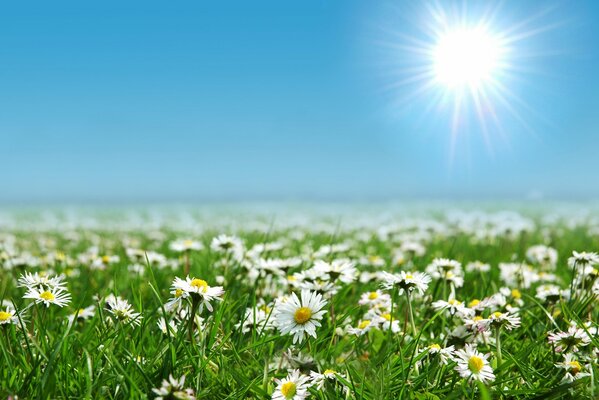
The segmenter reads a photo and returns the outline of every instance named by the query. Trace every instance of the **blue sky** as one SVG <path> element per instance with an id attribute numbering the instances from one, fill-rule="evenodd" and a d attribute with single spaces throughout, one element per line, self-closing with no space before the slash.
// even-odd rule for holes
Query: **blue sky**
<path id="1" fill-rule="evenodd" d="M 304 2 L 259 1 L 187 2 L 59 2 L 9 2 L 0 7 L 0 201 L 11 202 L 176 200 L 313 199 L 358 200 L 408 198 L 525 198 L 535 191 L 548 197 L 581 198 L 599 197 L 599 112 L 599 25 L 599 5 L 592 1 L 555 2 L 547 13 L 547 1 L 506 1 L 496 12 L 498 29 L 504 29 L 539 14 L 524 30 L 541 32 L 517 43 L 512 61 L 519 71 L 505 84 L 529 106 L 513 103 L 521 120 L 506 112 L 499 115 L 505 138 L 492 131 L 486 145 L 474 115 L 468 115 L 451 154 L 447 107 L 426 111 L 435 98 L 422 96 L 413 101 L 403 101 L 414 88 L 407 85 L 388 90 L 409 56 L 393 48 L 407 36 L 418 36 L 427 19 L 425 2 L 308 1 Z M 480 10 L 466 2 L 474 21 Z"/>

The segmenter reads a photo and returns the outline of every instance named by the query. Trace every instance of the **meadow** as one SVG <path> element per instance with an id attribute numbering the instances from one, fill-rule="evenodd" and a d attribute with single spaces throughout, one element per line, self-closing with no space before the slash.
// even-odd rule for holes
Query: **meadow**
<path id="1" fill-rule="evenodd" d="M 203 212 L 195 210 L 98 212 L 72 213 L 64 210 L 0 214 L 0 397 L 16 399 L 141 399 L 462 399 L 521 398 L 525 399 L 598 398 L 599 310 L 599 213 L 574 207 L 563 210 L 484 211 L 418 210 L 308 210 L 274 214 L 270 210 Z"/>

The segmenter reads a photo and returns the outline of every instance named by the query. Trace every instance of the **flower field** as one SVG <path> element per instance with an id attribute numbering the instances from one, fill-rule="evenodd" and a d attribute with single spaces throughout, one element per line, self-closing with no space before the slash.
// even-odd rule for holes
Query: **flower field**
<path id="1" fill-rule="evenodd" d="M 374 212 L 354 209 L 279 213 L 260 211 L 155 211 L 7 213 L 0 215 L 0 397 L 16 399 L 101 398 L 218 399 L 401 399 L 524 398 L 528 399 L 597 398 L 599 394 L 599 213 L 575 209 L 510 212 L 500 211 L 398 210 Z"/>

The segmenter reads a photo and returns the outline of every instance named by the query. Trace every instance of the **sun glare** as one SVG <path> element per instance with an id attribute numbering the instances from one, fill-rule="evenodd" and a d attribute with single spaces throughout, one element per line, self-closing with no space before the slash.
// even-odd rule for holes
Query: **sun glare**
<path id="1" fill-rule="evenodd" d="M 468 86 L 475 89 L 495 78 L 494 74 L 498 71 L 501 65 L 501 58 L 503 50 L 499 40 L 482 28 L 458 29 L 447 32 L 440 36 L 433 50 L 433 62 L 436 81 L 451 88 Z"/>

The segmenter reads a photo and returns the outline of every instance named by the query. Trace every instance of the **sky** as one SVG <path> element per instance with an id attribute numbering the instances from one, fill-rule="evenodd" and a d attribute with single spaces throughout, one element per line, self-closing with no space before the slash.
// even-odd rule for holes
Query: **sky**
<path id="1" fill-rule="evenodd" d="M 497 77 L 511 94 L 503 103 L 490 95 L 488 102 L 497 112 L 492 124 L 487 113 L 481 122 L 472 106 L 463 109 L 457 129 L 451 129 L 455 97 L 440 86 L 418 93 L 417 70 L 431 67 L 413 45 L 433 46 L 426 29 L 436 29 L 430 10 L 440 7 L 475 25 L 493 2 L 345 1 L 238 1 L 116 2 L 46 1 L 6 2 L 0 6 L 0 203 L 257 200 L 375 200 L 433 198 L 502 199 L 551 198 L 570 199 L 599 198 L 599 76 L 599 2 L 505 1 L 493 9 L 492 29 L 513 38 L 507 57 L 509 72 Z"/>

